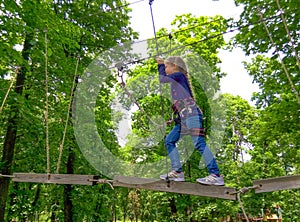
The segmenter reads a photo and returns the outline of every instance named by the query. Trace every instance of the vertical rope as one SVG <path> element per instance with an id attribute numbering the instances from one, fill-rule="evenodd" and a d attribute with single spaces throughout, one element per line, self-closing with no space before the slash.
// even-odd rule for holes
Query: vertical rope
<path id="1" fill-rule="evenodd" d="M 237 194 L 237 198 L 240 206 L 243 212 L 245 218 L 247 222 L 249 222 L 249 220 L 246 212 L 242 201 L 241 198 L 241 194 L 243 194 L 250 190 L 259 188 L 259 186 L 253 186 L 249 187 L 244 187 L 242 188 L 238 191 L 234 193 L 231 194 Z"/>
<path id="2" fill-rule="evenodd" d="M 57 163 L 56 174 L 58 174 L 60 169 L 62 155 L 64 144 L 65 139 L 68 126 L 69 118 L 72 105 L 73 98 L 75 86 L 76 86 L 76 82 L 77 74 L 80 58 L 79 56 L 78 56 L 76 65 L 74 75 L 73 82 L 70 94 L 70 101 L 68 106 L 68 110 L 67 114 L 66 121 L 64 129 L 62 141 L 60 145 L 59 152 L 58 162 Z"/>
<path id="3" fill-rule="evenodd" d="M 155 24 L 154 19 L 153 13 L 152 6 L 154 0 L 149 0 L 150 9 L 152 21 L 153 28 L 155 41 L 156 45 L 156 51 L 158 55 L 159 53 L 157 52 L 159 52 L 157 39 L 156 32 Z"/>
<path id="4" fill-rule="evenodd" d="M 157 55 L 159 55 L 159 51 L 157 38 L 154 19 L 153 13 L 152 6 L 154 0 L 149 0 L 150 9 L 151 13 L 151 16 L 153 28 L 155 41 L 156 47 L 156 51 Z M 159 90 L 160 94 L 161 112 L 162 118 L 164 122 L 164 107 L 163 100 L 162 89 L 162 85 L 159 79 Z M 170 182 L 168 176 L 169 169 L 168 164 L 168 157 L 165 142 L 165 138 L 166 136 L 164 132 L 164 134 L 163 141 L 165 153 L 166 159 L 166 171 L 167 177 L 166 179 L 168 183 Z M 163 121 L 163 126 L 165 124 Z"/>
<path id="5" fill-rule="evenodd" d="M 50 155 L 49 138 L 49 130 L 48 111 L 49 107 L 48 102 L 48 86 L 49 82 L 48 69 L 48 53 L 47 34 L 47 30 L 45 27 L 44 31 L 45 35 L 45 83 L 46 81 L 45 87 L 46 99 L 45 110 L 45 114 L 46 132 L 46 147 L 47 169 L 47 173 L 50 174 Z"/>
<path id="6" fill-rule="evenodd" d="M 169 40 L 170 45 L 169 43 L 169 50 L 171 56 L 172 48 L 172 36 L 173 38 L 171 31 L 168 35 L 168 37 L 170 41 Z"/>
<path id="7" fill-rule="evenodd" d="M 281 17 L 286 31 L 288 37 L 292 47 L 293 52 L 295 55 L 295 59 L 296 57 L 297 64 L 300 70 L 300 62 L 297 51 L 296 50 L 293 39 L 291 37 L 290 32 L 288 28 L 287 23 L 285 18 L 284 13 L 279 2 L 279 0 L 276 0 L 277 5 L 279 10 L 280 10 Z"/>
<path id="8" fill-rule="evenodd" d="M 258 8 L 257 10 L 259 14 L 261 22 L 262 22 L 266 30 L 268 35 L 271 42 L 271 43 L 275 49 L 275 51 L 279 59 L 283 69 L 287 77 L 293 92 L 294 92 L 295 95 L 298 102 L 299 104 L 300 102 L 300 100 L 299 95 L 292 81 L 289 73 L 281 57 L 277 46 L 274 41 L 271 33 L 264 20 L 263 15 L 260 9 Z"/>
<path id="9" fill-rule="evenodd" d="M 247 214 L 243 205 L 243 201 L 242 203 L 240 195 L 242 193 L 238 192 L 237 194 L 237 198 L 243 213 L 245 218 L 247 222 L 249 222 L 249 220 Z"/>

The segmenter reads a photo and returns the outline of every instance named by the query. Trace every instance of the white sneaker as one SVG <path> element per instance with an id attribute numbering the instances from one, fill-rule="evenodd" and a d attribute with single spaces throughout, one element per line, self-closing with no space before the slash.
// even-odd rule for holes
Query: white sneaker
<path id="1" fill-rule="evenodd" d="M 160 175 L 160 179 L 164 180 L 168 180 L 167 179 L 171 181 L 181 182 L 185 181 L 184 174 L 185 173 L 181 172 L 179 173 L 173 170 L 173 171 L 170 172 L 170 173 L 162 175 Z"/>
<path id="2" fill-rule="evenodd" d="M 224 186 L 225 185 L 223 176 L 220 175 L 219 177 L 214 174 L 210 174 L 210 175 L 204 178 L 198 178 L 196 181 L 201 184 L 208 185 Z"/>

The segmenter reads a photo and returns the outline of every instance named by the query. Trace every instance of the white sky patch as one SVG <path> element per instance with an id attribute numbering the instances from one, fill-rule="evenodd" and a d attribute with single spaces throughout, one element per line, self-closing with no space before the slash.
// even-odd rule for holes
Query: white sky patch
<path id="1" fill-rule="evenodd" d="M 23 45 L 17 44 L 12 48 L 15 49 L 17 51 L 22 51 L 23 49 Z"/>

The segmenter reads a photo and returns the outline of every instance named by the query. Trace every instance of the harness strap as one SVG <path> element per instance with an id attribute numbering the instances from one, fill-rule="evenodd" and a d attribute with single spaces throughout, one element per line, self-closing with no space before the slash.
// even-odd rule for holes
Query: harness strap
<path id="1" fill-rule="evenodd" d="M 196 104 L 193 98 L 191 97 L 180 100 L 175 100 L 173 103 L 172 108 L 174 112 L 172 115 L 172 118 L 173 120 L 176 124 L 181 123 L 181 134 L 183 135 L 200 136 L 205 137 L 205 129 L 203 128 L 189 128 L 182 124 L 182 123 L 180 120 L 180 118 L 184 117 L 184 113 L 188 115 L 192 113 L 194 108 L 196 105 Z M 174 118 L 173 115 L 176 114 L 178 115 L 178 118 Z M 202 113 L 203 112 L 199 109 L 200 112 Z"/>
<path id="2" fill-rule="evenodd" d="M 195 106 L 196 104 L 193 98 L 187 98 L 185 99 L 179 100 L 175 100 L 173 103 L 172 108 L 175 113 L 180 113 L 184 111 L 184 110 L 188 110 L 192 108 L 191 107 Z"/>
<path id="3" fill-rule="evenodd" d="M 193 128 L 189 129 L 187 128 L 183 128 L 180 133 L 183 135 L 199 136 L 205 137 L 206 136 L 205 131 L 205 129 L 203 128 Z"/>

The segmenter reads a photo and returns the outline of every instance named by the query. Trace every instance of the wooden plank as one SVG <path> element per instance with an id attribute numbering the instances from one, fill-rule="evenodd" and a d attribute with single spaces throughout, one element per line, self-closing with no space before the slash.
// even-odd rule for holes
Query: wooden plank
<path id="1" fill-rule="evenodd" d="M 176 193 L 193 195 L 211 197 L 232 200 L 236 200 L 236 195 L 232 194 L 236 192 L 235 188 L 226 187 L 222 186 L 212 186 L 202 185 L 198 183 L 184 182 L 177 182 L 171 181 L 168 183 L 163 180 L 143 178 L 130 177 L 120 176 L 115 176 L 113 181 L 113 186 L 118 186 L 122 187 L 135 188 L 150 190 L 168 192 Z"/>
<path id="2" fill-rule="evenodd" d="M 253 185 L 259 187 L 256 189 L 256 193 L 269 192 L 280 190 L 282 190 L 295 189 L 300 188 L 300 175 L 294 175 L 292 176 L 286 176 L 274 178 L 270 178 L 266 179 L 258 180 L 253 181 Z"/>
<path id="3" fill-rule="evenodd" d="M 12 181 L 17 182 L 30 182 L 35 183 L 56 184 L 64 184 L 85 185 L 96 185 L 95 180 L 99 179 L 99 177 L 94 175 L 86 175 L 66 174 L 46 174 L 26 173 L 14 173 L 12 179 Z"/>

